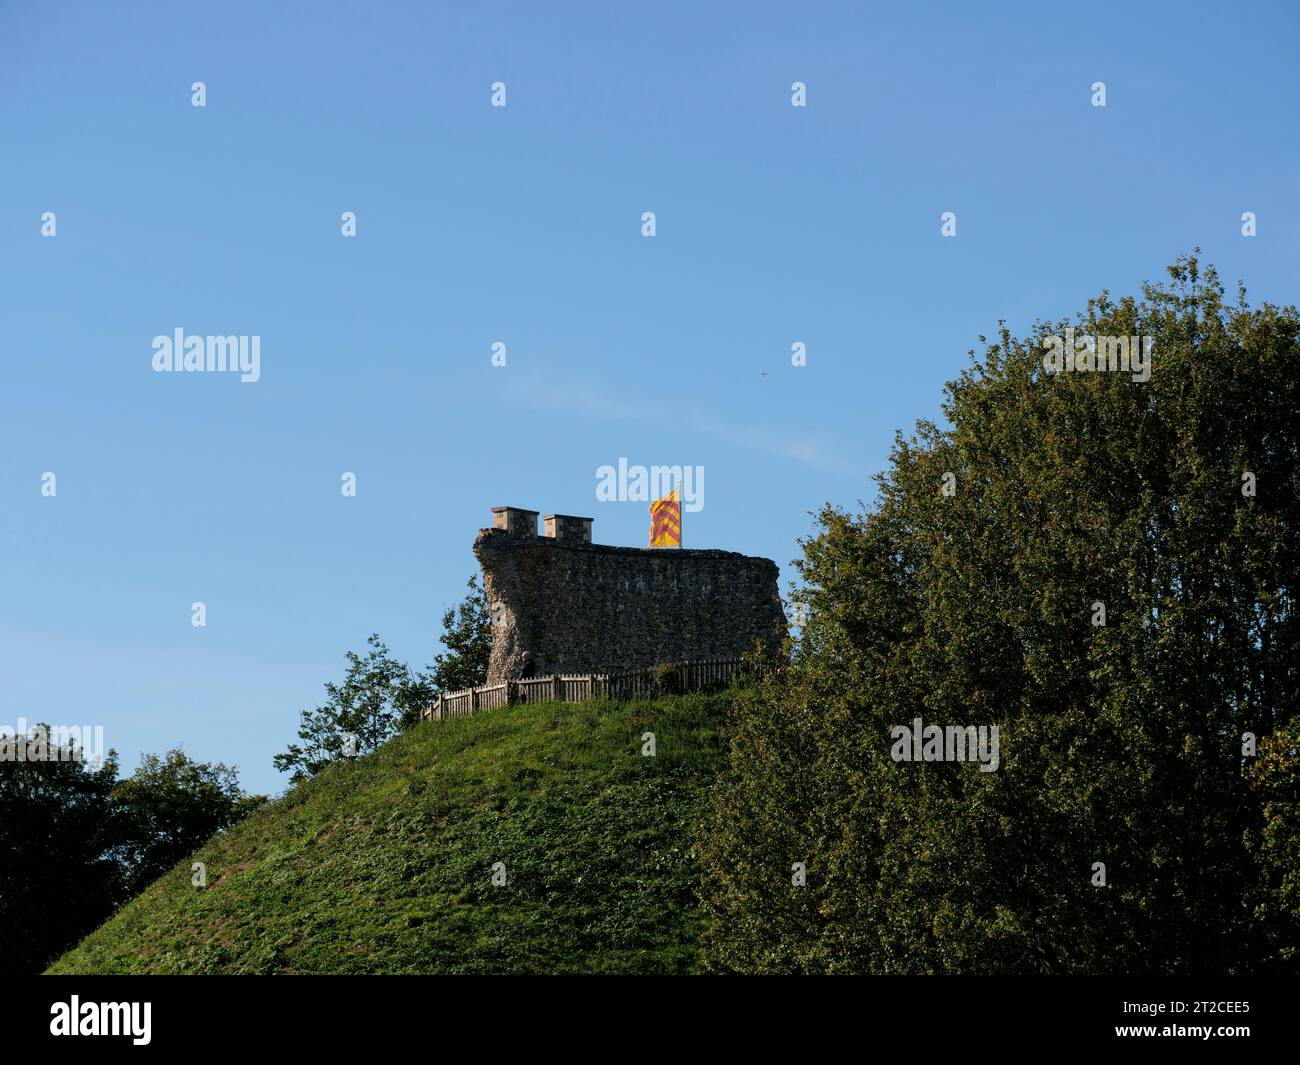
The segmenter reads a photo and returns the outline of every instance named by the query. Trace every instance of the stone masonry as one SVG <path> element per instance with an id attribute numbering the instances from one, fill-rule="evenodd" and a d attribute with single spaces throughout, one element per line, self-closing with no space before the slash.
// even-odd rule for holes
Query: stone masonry
<path id="1" fill-rule="evenodd" d="M 775 652 L 787 628 L 777 586 L 778 568 L 771 560 L 720 550 L 630 548 L 591 544 L 592 518 L 548 514 L 544 519 L 545 535 L 537 536 L 537 512 L 511 507 L 494 507 L 493 528 L 480 530 L 472 548 L 484 572 L 484 584 L 493 620 L 493 642 L 487 682 L 492 685 L 513 676 L 520 652 L 528 650 L 536 661 L 537 675 L 618 671 L 712 657 L 734 657 L 753 649 L 756 639 Z"/>

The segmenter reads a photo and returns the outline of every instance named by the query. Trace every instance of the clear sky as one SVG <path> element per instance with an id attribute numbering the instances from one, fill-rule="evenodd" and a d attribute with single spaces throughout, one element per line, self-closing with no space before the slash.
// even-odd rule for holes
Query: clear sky
<path id="1" fill-rule="evenodd" d="M 960 373 L 979 334 L 1077 312 L 1102 288 L 1125 294 L 1194 246 L 1258 301 L 1296 302 L 1300 249 L 1300 8 L 1295 4 L 646 4 L 20 3 L 0 2 L 0 666 L 0 719 L 100 725 L 130 771 L 142 753 L 182 745 L 192 756 L 235 764 L 249 789 L 281 790 L 271 759 L 372 630 L 415 667 L 436 653 L 440 616 L 475 569 L 470 543 L 496 503 L 593 517 L 596 542 L 645 545 L 647 505 L 595 500 L 596 468 L 618 462 L 704 466 L 704 509 L 684 516 L 685 544 L 765 555 L 781 564 L 783 589 L 813 508 L 869 499 L 896 429 L 937 414 L 943 382 Z M 261 377 L 153 372 L 153 338 L 175 331 L 261 337 Z M 340 235 L 342 212 L 356 212 L 357 237 Z M 1256 212 L 1258 236 L 1241 236 L 1242 212 Z M 941 237 L 942 212 L 957 214 L 957 236 Z M 806 83 L 806 108 L 790 105 L 793 82 Z M 357 474 L 356 498 L 340 494 L 343 472 Z M 206 83 L 206 107 L 191 106 L 193 82 Z M 1091 106 L 1093 82 L 1106 83 L 1106 107 Z M 192 602 L 206 604 L 206 627 L 191 625 Z M 42 213 L 55 212 L 56 237 L 42 237 Z M 791 366 L 793 343 L 806 344 L 807 366 Z M 506 107 L 490 105 L 495 81 L 506 84 Z M 42 496 L 43 473 L 56 474 L 57 496 Z M 656 236 L 641 235 L 645 211 L 656 213 Z M 490 364 L 496 341 L 506 344 L 506 366 Z"/>

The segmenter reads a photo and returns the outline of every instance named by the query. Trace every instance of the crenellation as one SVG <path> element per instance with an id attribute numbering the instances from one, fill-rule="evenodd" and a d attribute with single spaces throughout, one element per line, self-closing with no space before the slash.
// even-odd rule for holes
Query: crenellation
<path id="1" fill-rule="evenodd" d="M 505 532 L 509 536 L 521 538 L 533 538 L 537 536 L 537 520 L 539 512 L 520 508 L 498 506 L 492 508 L 494 530 Z"/>

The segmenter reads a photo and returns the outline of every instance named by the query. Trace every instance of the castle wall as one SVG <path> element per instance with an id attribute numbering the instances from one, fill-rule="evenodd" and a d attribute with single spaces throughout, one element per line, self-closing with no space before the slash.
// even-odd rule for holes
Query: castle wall
<path id="1" fill-rule="evenodd" d="M 607 672 L 706 657 L 733 657 L 752 650 L 756 638 L 775 649 L 787 625 L 777 588 L 778 568 L 771 560 L 724 551 L 679 549 L 639 549 L 560 540 L 499 529 L 483 529 L 474 543 L 474 553 L 483 569 L 486 593 L 493 615 L 493 645 L 487 683 L 496 683 L 511 676 L 521 650 L 529 650 L 537 664 L 537 674 Z"/>

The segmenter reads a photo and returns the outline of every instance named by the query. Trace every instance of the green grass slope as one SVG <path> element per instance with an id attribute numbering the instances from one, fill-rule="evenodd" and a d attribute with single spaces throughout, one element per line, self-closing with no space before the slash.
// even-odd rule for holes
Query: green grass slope
<path id="1" fill-rule="evenodd" d="M 356 762 L 332 767 L 205 845 L 192 860 L 206 863 L 207 887 L 192 887 L 189 861 L 164 876 L 50 968 L 50 973 L 310 973 L 689 972 L 699 969 L 701 917 L 694 894 L 699 875 L 693 844 L 697 826 L 707 814 L 710 786 L 721 756 L 727 692 L 638 701 L 515 706 L 446 722 L 427 722 Z M 642 756 L 642 733 L 656 733 L 657 756 Z M 495 887 L 490 879 L 494 862 L 505 862 L 507 884 Z"/>

